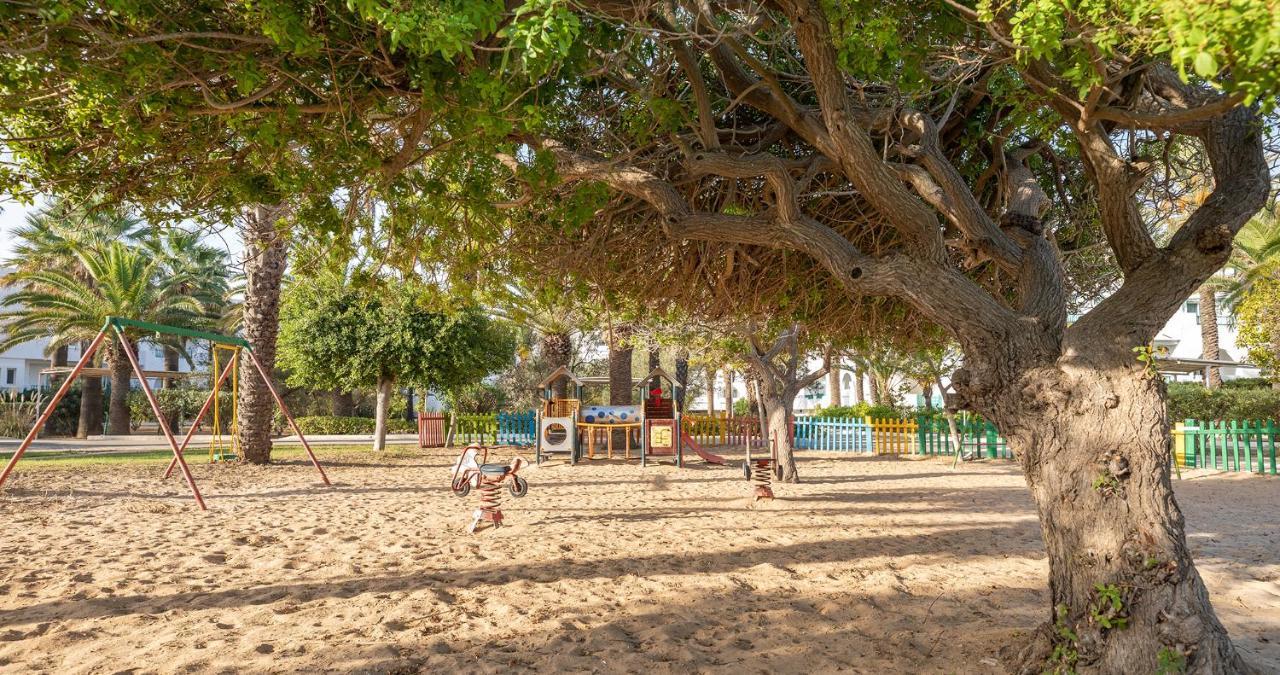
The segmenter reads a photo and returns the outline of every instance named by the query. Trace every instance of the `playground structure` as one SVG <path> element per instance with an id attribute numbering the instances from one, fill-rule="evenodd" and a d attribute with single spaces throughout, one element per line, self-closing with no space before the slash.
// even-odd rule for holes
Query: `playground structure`
<path id="1" fill-rule="evenodd" d="M 157 334 L 169 334 L 197 340 L 207 340 L 214 344 L 235 349 L 237 354 L 247 354 L 278 406 L 302 444 L 305 451 L 326 486 L 331 484 L 307 441 L 272 382 L 270 377 L 246 340 L 237 337 L 116 317 L 107 317 L 103 326 L 81 356 L 0 474 L 0 489 L 78 376 L 88 371 L 94 355 L 112 335 L 119 339 L 119 349 L 126 357 L 156 417 L 157 422 L 174 455 L 164 475 L 167 479 L 176 466 L 180 469 L 198 507 L 202 510 L 208 510 L 183 454 L 200 423 L 215 401 L 221 386 L 233 372 L 239 376 L 238 358 L 232 358 L 217 374 L 210 392 L 180 445 L 176 439 L 148 381 L 154 375 L 142 370 L 135 353 L 124 333 L 127 327 Z"/>
<path id="2" fill-rule="evenodd" d="M 602 448 L 607 458 L 612 459 L 617 439 L 621 438 L 623 458 L 629 460 L 634 446 L 643 467 L 651 458 L 671 457 L 677 466 L 684 466 L 684 449 L 692 449 L 709 462 L 723 464 L 723 458 L 704 451 L 682 430 L 680 409 L 674 394 L 679 385 L 662 368 L 656 368 L 645 377 L 632 384 L 645 394 L 641 405 L 583 406 L 583 390 L 586 385 L 607 384 L 609 378 L 582 378 L 563 365 L 538 384 L 544 399 L 537 413 L 536 461 L 540 464 L 547 455 L 566 454 L 573 465 L 583 458 L 594 459 L 598 449 Z M 556 388 L 562 380 L 565 392 L 573 397 L 557 397 Z"/>
<path id="3" fill-rule="evenodd" d="M 480 495 L 479 505 L 473 512 L 473 520 L 468 529 L 469 533 L 475 533 L 483 522 L 491 522 L 495 529 L 502 526 L 503 516 L 501 509 L 501 485 L 505 482 L 512 497 L 521 498 L 527 494 L 529 484 L 517 474 L 526 461 L 517 456 L 508 464 L 488 463 L 489 447 L 472 445 L 465 448 L 454 465 L 451 486 L 452 493 L 460 497 L 466 497 L 474 487 Z"/>

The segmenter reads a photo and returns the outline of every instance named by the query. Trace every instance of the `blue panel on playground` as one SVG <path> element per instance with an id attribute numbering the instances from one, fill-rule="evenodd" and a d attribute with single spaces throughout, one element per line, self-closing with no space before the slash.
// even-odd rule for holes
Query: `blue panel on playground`
<path id="1" fill-rule="evenodd" d="M 640 419 L 640 406 L 588 406 L 582 410 L 582 421 L 587 423 L 604 424 L 612 424 L 634 422 Z"/>

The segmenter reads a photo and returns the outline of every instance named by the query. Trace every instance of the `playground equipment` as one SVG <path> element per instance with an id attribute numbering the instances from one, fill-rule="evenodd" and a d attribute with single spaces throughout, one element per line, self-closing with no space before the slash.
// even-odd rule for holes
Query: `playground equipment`
<path id="1" fill-rule="evenodd" d="M 773 499 L 774 495 L 771 485 L 773 478 L 781 479 L 781 467 L 777 461 L 776 433 L 770 440 L 770 453 L 768 457 L 752 457 L 750 441 L 745 444 L 746 458 L 742 465 L 744 477 L 752 483 L 753 487 L 754 498 L 757 502 L 762 499 Z"/>
<path id="2" fill-rule="evenodd" d="M 219 351 L 231 351 L 229 362 L 231 369 L 231 380 L 232 406 L 228 432 L 229 442 L 224 443 L 222 432 L 221 408 L 219 395 L 221 380 L 216 380 L 211 395 L 213 408 L 211 437 L 209 449 L 209 462 L 229 461 L 237 458 L 239 449 L 238 430 L 238 395 L 239 373 L 238 365 L 240 352 L 240 346 L 224 346 L 214 343 L 211 349 L 212 373 L 219 373 Z M 173 468 L 172 462 L 164 478 L 169 476 Z"/>
<path id="3" fill-rule="evenodd" d="M 501 509 L 501 486 L 505 482 L 511 495 L 516 498 L 526 496 L 528 489 L 527 481 L 516 474 L 525 463 L 524 458 L 516 457 L 508 464 L 488 463 L 489 447 L 472 444 L 463 450 L 453 467 L 451 486 L 453 493 L 460 497 L 466 497 L 473 488 L 478 490 L 480 504 L 473 513 L 473 520 L 467 531 L 475 533 L 483 522 L 491 522 L 495 528 L 502 526 L 503 516 Z"/>
<path id="4" fill-rule="evenodd" d="M 182 442 L 178 443 L 146 378 L 155 376 L 142 370 L 133 349 L 124 335 L 125 328 L 135 328 L 143 331 L 180 336 L 235 348 L 248 356 L 293 430 L 298 436 L 311 462 L 326 486 L 330 482 L 308 443 L 248 342 L 241 338 L 117 317 L 107 317 L 103 326 L 79 359 L 0 474 L 0 488 L 4 483 L 78 376 L 85 372 L 94 355 L 113 332 L 119 338 L 121 351 L 127 358 L 156 417 L 158 424 L 174 455 L 165 474 L 166 479 L 175 467 L 179 467 L 198 507 L 203 511 L 207 508 L 183 455 L 196 429 L 214 401 L 220 387 L 236 368 L 237 359 L 230 360 L 217 376 L 209 396 L 204 403 Z"/>
<path id="5" fill-rule="evenodd" d="M 601 445 L 607 457 L 612 459 L 617 437 L 622 439 L 623 459 L 631 459 L 631 450 L 635 448 L 643 466 L 652 458 L 672 457 L 677 466 L 684 466 L 684 448 L 692 447 L 704 460 L 723 465 L 723 458 L 703 450 L 682 430 L 681 413 L 674 394 L 679 385 L 662 368 L 656 368 L 645 377 L 634 382 L 633 386 L 642 387 L 643 401 L 642 405 L 582 406 L 582 389 L 589 384 L 608 384 L 608 378 L 581 378 L 565 367 L 560 367 L 539 384 L 544 399 L 537 416 L 536 460 L 540 465 L 545 457 L 561 453 L 567 454 L 572 465 L 584 458 L 593 459 Z M 557 398 L 555 387 L 562 379 L 565 391 L 572 391 L 572 398 Z"/>

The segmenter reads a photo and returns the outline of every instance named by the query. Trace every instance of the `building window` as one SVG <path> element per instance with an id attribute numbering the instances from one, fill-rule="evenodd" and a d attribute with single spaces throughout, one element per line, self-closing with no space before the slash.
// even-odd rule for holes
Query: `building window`
<path id="1" fill-rule="evenodd" d="M 1187 301 L 1185 304 L 1185 312 L 1190 314 L 1194 314 L 1198 315 L 1199 311 L 1199 305 L 1198 301 Z"/>
<path id="2" fill-rule="evenodd" d="M 16 384 L 17 368 L 7 368 L 5 372 L 5 385 L 12 385 Z"/>
<path id="3" fill-rule="evenodd" d="M 165 353 L 163 347 L 156 345 L 158 346 L 153 346 L 153 354 L 156 359 L 164 359 Z"/>

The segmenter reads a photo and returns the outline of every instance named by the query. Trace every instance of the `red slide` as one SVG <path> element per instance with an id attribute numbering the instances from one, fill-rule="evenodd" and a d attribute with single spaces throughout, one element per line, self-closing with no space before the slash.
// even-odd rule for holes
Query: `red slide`
<path id="1" fill-rule="evenodd" d="M 726 462 L 724 457 L 709 452 L 705 450 L 686 432 L 682 430 L 681 435 L 682 444 L 694 452 L 705 461 L 712 464 L 720 465 L 724 465 Z"/>

